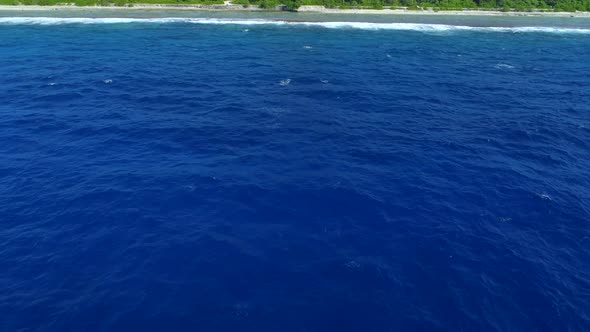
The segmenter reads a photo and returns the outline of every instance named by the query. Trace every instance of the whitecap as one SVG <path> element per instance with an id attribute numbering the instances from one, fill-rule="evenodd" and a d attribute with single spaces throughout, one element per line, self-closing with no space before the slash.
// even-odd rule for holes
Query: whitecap
<path id="1" fill-rule="evenodd" d="M 312 46 L 306 45 L 302 47 L 305 49 L 312 49 Z"/>
<path id="2" fill-rule="evenodd" d="M 329 83 L 329 80 L 322 80 L 324 79 L 320 80 L 320 82 L 325 84 Z"/>
<path id="3" fill-rule="evenodd" d="M 186 185 L 182 187 L 190 191 L 194 191 L 196 187 L 193 185 Z"/>
<path id="4" fill-rule="evenodd" d="M 282 86 L 286 86 L 290 84 L 291 83 L 291 79 L 286 79 L 282 80 L 278 83 Z"/>
<path id="5" fill-rule="evenodd" d="M 514 66 L 506 64 L 500 63 L 498 65 L 497 63 L 494 67 L 498 69 L 513 69 L 514 67 Z"/>
<path id="6" fill-rule="evenodd" d="M 104 82 L 102 83 L 109 84 L 113 83 L 113 80 L 110 79 L 106 79 L 102 81 Z"/>

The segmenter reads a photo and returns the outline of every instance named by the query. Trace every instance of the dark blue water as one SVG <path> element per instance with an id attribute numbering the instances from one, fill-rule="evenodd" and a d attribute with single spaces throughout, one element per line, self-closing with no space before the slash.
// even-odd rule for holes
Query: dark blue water
<path id="1" fill-rule="evenodd" d="M 447 29 L 417 27 L 400 30 L 374 30 L 312 26 L 138 22 L 121 24 L 2 24 L 0 32 L 0 331 L 589 331 L 590 327 L 590 34 L 571 31 L 508 31 Z"/>

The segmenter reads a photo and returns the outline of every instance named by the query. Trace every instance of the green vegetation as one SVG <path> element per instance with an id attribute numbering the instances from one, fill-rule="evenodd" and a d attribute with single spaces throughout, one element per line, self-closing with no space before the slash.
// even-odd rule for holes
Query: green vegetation
<path id="1" fill-rule="evenodd" d="M 77 6 L 127 6 L 131 7 L 135 4 L 170 4 L 183 5 L 194 4 L 217 5 L 222 5 L 224 0 L 0 0 L 0 5 L 37 5 L 42 6 L 65 5 L 73 4 Z"/>
<path id="2" fill-rule="evenodd" d="M 176 4 L 180 5 L 187 4 L 195 4 L 216 5 L 223 4 L 223 0 L 129 0 L 125 1 L 128 3 L 143 4 Z"/>
<path id="3" fill-rule="evenodd" d="M 419 10 L 423 9 L 444 10 L 479 9 L 509 11 L 530 11 L 534 10 L 557 11 L 590 11 L 590 0 L 283 0 L 281 2 L 291 8 L 297 8 L 302 5 L 322 5 L 329 8 L 353 8 L 382 9 L 386 7 L 393 9 L 400 7 L 404 7 L 410 10 Z M 277 1 L 275 0 L 260 0 L 251 3 L 258 4 L 265 1 Z"/>
<path id="4" fill-rule="evenodd" d="M 260 1 L 254 2 L 255 5 L 259 5 L 261 7 L 259 8 L 268 9 L 272 9 L 279 5 L 281 3 L 277 0 L 262 0 Z"/>
<path id="5" fill-rule="evenodd" d="M 382 9 L 386 7 L 393 9 L 403 7 L 412 10 L 430 9 L 439 10 L 482 9 L 509 11 L 529 11 L 536 10 L 573 12 L 578 11 L 590 11 L 590 0 L 234 0 L 233 3 L 246 7 L 250 5 L 259 6 L 265 9 L 273 9 L 279 5 L 284 5 L 291 9 L 296 9 L 303 5 L 319 5 L 331 8 L 353 8 Z M 0 0 L 0 5 L 36 5 L 47 6 L 72 3 L 78 6 L 133 6 L 133 4 L 165 4 L 178 5 L 201 4 L 212 5 L 223 4 L 223 0 Z"/>
<path id="6" fill-rule="evenodd" d="M 245 8 L 249 7 L 251 4 L 249 0 L 236 0 L 231 2 L 234 4 L 238 4 L 241 5 Z"/>

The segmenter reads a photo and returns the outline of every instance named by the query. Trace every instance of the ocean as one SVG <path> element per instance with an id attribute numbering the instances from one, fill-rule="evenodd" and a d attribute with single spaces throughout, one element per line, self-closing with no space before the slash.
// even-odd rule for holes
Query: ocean
<path id="1" fill-rule="evenodd" d="M 0 332 L 61 331 L 590 331 L 590 19 L 571 18 L 326 15 L 150 12 L 88 11 L 90 18 L 80 18 L 81 11 L 1 12 L 0 26 Z"/>

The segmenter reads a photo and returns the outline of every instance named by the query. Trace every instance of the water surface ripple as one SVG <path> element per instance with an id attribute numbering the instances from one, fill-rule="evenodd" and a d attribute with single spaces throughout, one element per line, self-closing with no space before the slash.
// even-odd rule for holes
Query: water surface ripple
<path id="1" fill-rule="evenodd" d="M 205 24 L 157 21 L 108 24 L 0 24 L 0 308 L 0 331 L 590 331 L 590 34 L 556 32 L 405 29 L 401 31 L 283 25 Z"/>

